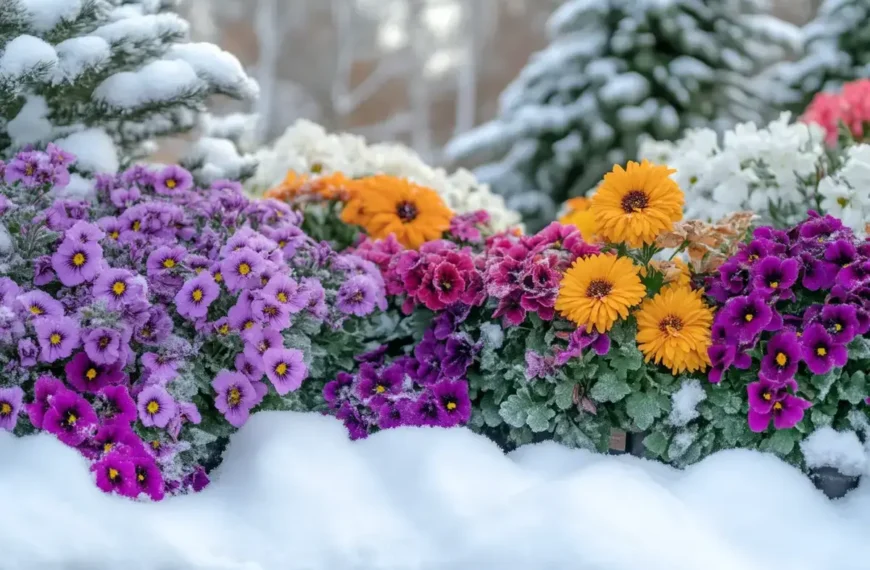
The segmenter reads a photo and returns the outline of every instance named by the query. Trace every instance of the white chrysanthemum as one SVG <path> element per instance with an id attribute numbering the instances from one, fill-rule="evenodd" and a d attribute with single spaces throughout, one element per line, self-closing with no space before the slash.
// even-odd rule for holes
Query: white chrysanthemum
<path id="1" fill-rule="evenodd" d="M 867 223 L 870 218 L 870 145 L 860 144 L 849 148 L 846 153 L 845 162 L 839 170 L 822 179 L 818 186 L 818 192 L 821 198 L 820 206 L 822 210 L 841 219 L 848 226 L 858 233 L 863 235 Z"/>
<path id="2" fill-rule="evenodd" d="M 818 127 L 790 122 L 790 115 L 785 114 L 762 129 L 751 123 L 740 124 L 724 134 L 721 146 L 714 132 L 708 129 L 688 131 L 682 139 L 673 143 L 649 142 L 643 145 L 640 152 L 643 158 L 662 160 L 677 171 L 673 176 L 686 195 L 686 217 L 714 220 L 739 210 L 753 210 L 766 222 L 793 223 L 805 217 L 807 209 L 816 205 L 811 201 L 818 165 L 825 160 L 824 135 Z"/>
<path id="3" fill-rule="evenodd" d="M 259 165 L 257 172 L 247 185 L 252 193 L 259 194 L 281 182 L 289 170 L 302 174 L 314 172 L 326 174 L 340 172 L 351 178 L 382 174 L 405 178 L 436 191 L 450 208 L 461 214 L 483 209 L 490 214 L 494 229 L 501 230 L 519 224 L 520 216 L 507 208 L 502 197 L 491 192 L 488 186 L 479 182 L 470 171 L 461 170 L 449 175 L 444 169 L 430 167 L 412 150 L 402 145 L 389 143 L 367 144 L 364 138 L 349 134 L 331 134 L 319 125 L 301 119 L 292 126 L 270 147 L 261 149 L 257 154 Z"/>

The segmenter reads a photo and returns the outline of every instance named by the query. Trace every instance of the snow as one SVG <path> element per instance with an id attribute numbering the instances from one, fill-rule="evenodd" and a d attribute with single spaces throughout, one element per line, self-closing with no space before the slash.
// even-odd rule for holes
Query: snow
<path id="1" fill-rule="evenodd" d="M 43 40 L 34 36 L 24 34 L 16 37 L 7 43 L 0 59 L 0 76 L 18 76 L 30 72 L 39 66 L 51 67 L 57 63 L 58 57 L 54 48 Z"/>
<path id="2" fill-rule="evenodd" d="M 359 442 L 350 442 L 338 421 L 314 414 L 268 412 L 255 415 L 233 438 L 211 486 L 199 494 L 169 499 L 161 504 L 135 503 L 101 493 L 93 484 L 84 459 L 46 434 L 18 439 L 0 432 L 0 503 L 10 516 L 0 517 L 0 546 L 5 568 L 30 570 L 39 568 L 140 569 L 278 570 L 289 567 L 310 570 L 511 570 L 581 568 L 585 570 L 757 570 L 867 570 L 865 543 L 870 526 L 870 491 L 863 485 L 840 501 L 828 501 L 803 474 L 771 456 L 749 451 L 723 451 L 682 472 L 630 456 L 604 456 L 547 443 L 523 447 L 506 458 L 493 443 L 464 429 L 405 428 L 383 432 Z"/>
<path id="3" fill-rule="evenodd" d="M 259 88 L 255 80 L 247 77 L 238 59 L 233 55 L 210 43 L 184 43 L 171 46 L 165 57 L 171 60 L 179 60 L 187 62 L 196 72 L 199 77 L 223 90 L 232 92 L 239 91 L 246 99 L 255 99 L 259 93 Z"/>
<path id="4" fill-rule="evenodd" d="M 56 49 L 59 59 L 59 63 L 53 71 L 55 82 L 67 81 L 73 82 L 83 73 L 89 69 L 100 67 L 107 63 L 111 56 L 110 46 L 105 39 L 95 36 L 81 36 L 68 39 L 56 45 Z"/>
<path id="5" fill-rule="evenodd" d="M 186 95 L 205 89 L 205 85 L 188 62 L 177 60 L 169 61 L 159 60 L 147 64 L 137 71 L 117 73 L 105 79 L 95 90 L 93 97 L 113 107 L 130 110 L 153 103 L 168 102 Z"/>
<path id="6" fill-rule="evenodd" d="M 117 150 L 110 136 L 103 129 L 94 128 L 75 133 L 55 141 L 58 146 L 76 156 L 76 167 L 92 172 L 109 173 L 116 173 L 120 166 Z"/>
<path id="7" fill-rule="evenodd" d="M 50 31 L 64 20 L 74 20 L 80 13 L 82 8 L 82 4 L 81 0 L 19 0 L 23 7 L 28 12 L 30 28 L 37 32 L 44 33 Z"/>
<path id="8" fill-rule="evenodd" d="M 138 51 L 135 46 L 148 42 L 158 42 L 160 38 L 172 35 L 186 36 L 189 30 L 189 24 L 175 13 L 160 13 L 162 14 L 140 16 L 132 14 L 128 16 L 97 28 L 92 34 L 103 38 L 111 44 L 128 44 L 133 52 Z"/>
<path id="9" fill-rule="evenodd" d="M 17 116 L 7 123 L 6 128 L 14 146 L 19 148 L 25 145 L 40 142 L 51 137 L 54 128 L 48 117 L 49 109 L 46 101 L 43 97 L 35 95 L 28 95 Z"/>
<path id="10" fill-rule="evenodd" d="M 699 380 L 693 378 L 692 380 L 684 381 L 679 390 L 672 395 L 672 409 L 669 418 L 669 422 L 673 425 L 679 427 L 684 426 L 694 419 L 698 417 L 697 405 L 706 399 L 706 393 Z"/>
<path id="11" fill-rule="evenodd" d="M 60 196 L 67 199 L 86 200 L 91 200 L 95 194 L 95 184 L 93 179 L 89 179 L 75 173 L 71 173 L 68 185 L 61 190 Z"/>
<path id="12" fill-rule="evenodd" d="M 609 105 L 638 103 L 648 96 L 650 88 L 649 83 L 645 77 L 636 72 L 631 72 L 614 76 L 603 86 L 599 92 L 600 97 Z"/>
<path id="13" fill-rule="evenodd" d="M 833 467 L 843 474 L 849 476 L 858 476 L 868 473 L 868 465 L 870 461 L 867 451 L 854 431 L 847 431 L 839 432 L 829 426 L 818 429 L 800 444 L 807 464 L 810 468 Z"/>
<path id="14" fill-rule="evenodd" d="M 207 184 L 223 178 L 238 179 L 245 171 L 256 169 L 257 161 L 254 157 L 240 155 L 237 148 L 230 140 L 210 137 L 201 137 L 193 146 L 186 159 L 196 164 L 201 164 L 197 173 Z"/>

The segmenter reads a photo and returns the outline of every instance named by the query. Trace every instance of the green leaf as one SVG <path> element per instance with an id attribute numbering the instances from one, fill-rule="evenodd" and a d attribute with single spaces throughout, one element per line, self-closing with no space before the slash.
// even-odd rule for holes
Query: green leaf
<path id="1" fill-rule="evenodd" d="M 481 412 L 482 418 L 485 424 L 490 427 L 497 427 L 505 422 L 499 412 L 499 408 L 493 399 L 491 394 L 487 394 L 481 401 Z"/>
<path id="2" fill-rule="evenodd" d="M 835 368 L 823 375 L 815 375 L 811 377 L 811 382 L 819 391 L 816 397 L 817 400 L 824 400 L 827 396 L 831 388 L 840 377 L 842 373 L 841 369 Z"/>
<path id="3" fill-rule="evenodd" d="M 830 426 L 832 423 L 834 417 L 828 414 L 816 406 L 814 406 L 810 411 L 810 419 L 812 423 L 816 428 L 824 426 Z"/>
<path id="4" fill-rule="evenodd" d="M 728 416 L 722 419 L 721 424 L 722 435 L 730 447 L 737 444 L 746 432 L 748 427 L 747 420 L 742 417 Z"/>
<path id="5" fill-rule="evenodd" d="M 854 405 L 861 403 L 868 395 L 867 390 L 866 374 L 862 371 L 856 371 L 847 381 L 845 375 L 838 384 L 838 389 L 840 398 Z"/>
<path id="6" fill-rule="evenodd" d="M 795 430 L 777 430 L 770 438 L 763 442 L 762 446 L 762 450 L 771 452 L 781 456 L 786 456 L 794 449 L 796 437 L 800 434 Z"/>
<path id="7" fill-rule="evenodd" d="M 625 381 L 618 379 L 616 374 L 612 370 L 607 370 L 599 374 L 597 382 L 592 387 L 589 392 L 589 396 L 593 399 L 599 402 L 617 402 L 621 400 L 631 393 L 631 389 Z"/>
<path id="8" fill-rule="evenodd" d="M 849 360 L 866 360 L 870 359 L 870 340 L 858 335 L 850 344 L 848 348 L 849 355 Z"/>
<path id="9" fill-rule="evenodd" d="M 635 343 L 621 345 L 613 356 L 611 360 L 613 367 L 621 371 L 638 371 L 643 365 L 643 355 L 637 347 Z"/>
<path id="10" fill-rule="evenodd" d="M 626 401 L 626 411 L 637 427 L 642 431 L 648 429 L 661 414 L 661 411 L 656 400 L 655 396 L 647 393 L 632 393 Z"/>
<path id="11" fill-rule="evenodd" d="M 668 437 L 661 432 L 654 432 L 644 438 L 643 443 L 647 450 L 656 456 L 662 456 L 667 449 L 668 443 Z"/>
<path id="12" fill-rule="evenodd" d="M 570 408 L 574 405 L 574 397 L 573 399 L 575 384 L 563 382 L 555 385 L 554 396 L 555 396 L 554 401 L 557 407 L 561 410 L 566 410 Z"/>
<path id="13" fill-rule="evenodd" d="M 538 433 L 548 431 L 550 420 L 556 415 L 555 411 L 542 404 L 538 404 L 529 409 L 528 412 L 526 422 L 533 432 Z"/>
<path id="14" fill-rule="evenodd" d="M 499 412 L 503 420 L 509 425 L 515 428 L 520 428 L 525 426 L 528 415 L 528 410 L 532 407 L 532 403 L 529 397 L 524 392 L 510 395 L 500 406 Z"/>

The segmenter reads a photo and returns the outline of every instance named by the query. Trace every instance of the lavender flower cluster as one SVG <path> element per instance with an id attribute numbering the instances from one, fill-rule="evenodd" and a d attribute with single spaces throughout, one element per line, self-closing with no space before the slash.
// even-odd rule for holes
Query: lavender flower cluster
<path id="1" fill-rule="evenodd" d="M 207 189 L 195 188 L 191 174 L 176 165 L 157 170 L 136 166 L 119 175 L 99 175 L 92 201 L 62 198 L 74 157 L 50 145 L 46 152 L 27 150 L 0 168 L 0 227 L 5 227 L 10 243 L 0 251 L 0 352 L 0 428 L 22 435 L 44 429 L 91 460 L 99 488 L 132 497 L 144 495 L 152 499 L 202 488 L 208 481 L 207 470 L 219 461 L 222 440 L 246 421 L 253 409 L 290 409 L 299 403 L 293 397 L 307 377 L 332 378 L 367 346 L 361 319 L 386 305 L 385 286 L 377 266 L 355 255 L 335 253 L 327 244 L 315 242 L 300 229 L 301 217 L 277 200 L 248 201 L 236 182 L 218 181 Z M 345 332 L 350 320 L 357 335 Z"/>
<path id="2" fill-rule="evenodd" d="M 721 304 L 712 331 L 714 343 L 710 350 L 712 366 L 709 376 L 710 382 L 719 383 L 726 374 L 744 370 L 753 381 L 747 387 L 749 407 L 748 421 L 751 431 L 764 433 L 772 422 L 777 431 L 797 426 L 813 401 L 797 396 L 799 392 L 812 391 L 812 387 L 798 382 L 799 377 L 821 376 L 845 366 L 849 358 L 848 346 L 854 340 L 870 331 L 870 241 L 859 239 L 836 218 L 811 212 L 808 219 L 786 232 L 763 226 L 754 232 L 754 238 L 720 268 L 719 273 L 708 279 L 709 294 Z"/>

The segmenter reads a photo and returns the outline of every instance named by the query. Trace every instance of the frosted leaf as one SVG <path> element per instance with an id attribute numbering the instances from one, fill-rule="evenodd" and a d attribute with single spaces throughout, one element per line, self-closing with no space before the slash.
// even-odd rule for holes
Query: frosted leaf
<path id="1" fill-rule="evenodd" d="M 668 455 L 671 459 L 676 459 L 684 455 L 687 450 L 697 439 L 697 432 L 693 431 L 681 431 L 674 435 L 674 436 L 667 451 Z"/>
<path id="2" fill-rule="evenodd" d="M 47 70 L 57 64 L 58 56 L 54 48 L 41 39 L 30 35 L 20 35 L 7 43 L 5 49 L 0 57 L 0 76 L 18 76 L 33 71 L 38 68 Z"/>
<path id="3" fill-rule="evenodd" d="M 672 409 L 668 420 L 671 425 L 678 427 L 684 426 L 699 416 L 697 406 L 706 399 L 707 395 L 699 380 L 693 378 L 692 380 L 684 381 L 681 386 L 672 396 Z"/>
<path id="4" fill-rule="evenodd" d="M 862 444 L 854 431 L 847 431 L 839 432 L 828 426 L 816 430 L 800 444 L 807 466 L 811 468 L 833 467 L 846 476 L 859 476 L 868 472 L 868 452 Z"/>

